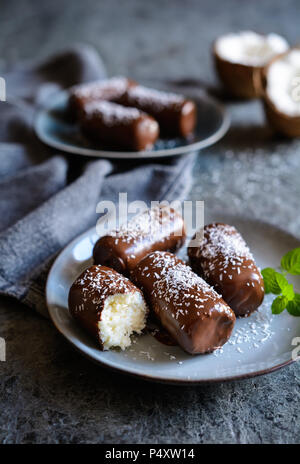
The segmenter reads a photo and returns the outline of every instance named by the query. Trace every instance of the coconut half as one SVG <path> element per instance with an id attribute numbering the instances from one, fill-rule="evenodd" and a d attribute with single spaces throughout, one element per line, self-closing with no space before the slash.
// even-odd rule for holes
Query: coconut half
<path id="1" fill-rule="evenodd" d="M 251 31 L 245 31 L 237 33 L 232 33 L 219 37 L 215 42 L 213 48 L 213 53 L 217 72 L 226 89 L 233 95 L 239 98 L 255 98 L 260 96 L 260 74 L 268 62 L 275 56 L 288 50 L 289 46 L 286 40 L 282 37 L 276 34 L 261 35 Z"/>
<path id="2" fill-rule="evenodd" d="M 271 126 L 279 133 L 289 137 L 296 137 L 300 136 L 300 46 L 292 49 L 273 59 L 265 68 L 263 72 L 261 81 L 262 95 L 266 117 Z"/>

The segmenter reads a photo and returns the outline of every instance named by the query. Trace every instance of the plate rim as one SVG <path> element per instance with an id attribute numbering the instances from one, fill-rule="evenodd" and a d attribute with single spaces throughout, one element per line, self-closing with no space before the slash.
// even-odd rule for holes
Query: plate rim
<path id="1" fill-rule="evenodd" d="M 214 384 L 239 380 L 242 380 L 269 374 L 296 362 L 298 360 L 289 359 L 283 362 L 264 369 L 237 375 L 206 379 L 189 379 L 167 378 L 129 371 L 125 368 L 113 366 L 103 361 L 95 358 L 79 348 L 60 328 L 56 323 L 54 316 L 52 313 L 52 303 L 49 304 L 49 288 L 51 279 L 56 266 L 68 247 L 72 247 L 72 245 L 86 235 L 95 230 L 95 225 L 80 234 L 73 239 L 61 250 L 56 258 L 53 262 L 47 277 L 45 289 L 46 302 L 50 318 L 53 324 L 59 333 L 75 350 L 98 366 L 106 368 L 118 373 L 126 375 L 147 381 L 164 384 L 187 386 L 197 385 Z M 300 238 L 290 232 L 285 230 L 279 226 L 273 224 L 259 219 L 254 219 L 247 216 L 236 215 L 234 217 L 240 220 L 247 220 L 258 223 L 262 226 L 273 227 L 283 234 L 290 236 L 291 239 L 300 241 Z"/>
<path id="2" fill-rule="evenodd" d="M 203 93 L 204 97 L 216 107 L 223 118 L 220 127 L 211 135 L 203 140 L 181 147 L 162 149 L 155 151 L 148 150 L 127 152 L 117 151 L 97 150 L 89 148 L 77 147 L 53 140 L 50 136 L 41 129 L 41 121 L 46 115 L 49 110 L 53 105 L 49 104 L 44 107 L 39 109 L 35 115 L 33 125 L 35 133 L 40 140 L 48 146 L 69 153 L 97 158 L 120 159 L 139 159 L 139 160 L 155 158 L 159 158 L 182 155 L 188 153 L 199 150 L 212 145 L 220 140 L 227 132 L 231 123 L 231 117 L 225 105 L 220 102 L 215 98 L 207 93 Z M 67 90 L 66 89 L 55 93 L 51 98 L 58 98 L 59 95 L 66 94 Z"/>

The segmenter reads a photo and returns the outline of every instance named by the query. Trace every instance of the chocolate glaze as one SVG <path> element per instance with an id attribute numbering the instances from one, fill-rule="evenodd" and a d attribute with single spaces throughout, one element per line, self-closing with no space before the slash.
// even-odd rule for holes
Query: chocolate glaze
<path id="1" fill-rule="evenodd" d="M 162 326 L 159 320 L 153 311 L 148 314 L 148 316 L 146 326 L 146 333 L 147 333 L 153 337 L 158 341 L 163 344 L 167 346 L 177 346 L 178 344 L 171 336 L 167 330 Z"/>
<path id="2" fill-rule="evenodd" d="M 125 77 L 114 77 L 106 80 L 100 80 L 92 82 L 74 86 L 69 90 L 69 109 L 71 113 L 75 114 L 75 116 L 80 116 L 86 104 L 98 100 L 114 100 L 122 97 L 126 90 L 132 86 L 138 85 L 134 81 Z"/>
<path id="3" fill-rule="evenodd" d="M 204 226 L 203 240 L 199 240 L 199 246 L 188 247 L 188 254 L 192 269 L 201 276 L 217 290 L 222 295 L 224 299 L 233 310 L 237 316 L 248 316 L 259 307 L 263 300 L 264 296 L 264 286 L 262 277 L 260 272 L 255 264 L 254 259 L 250 251 L 242 237 L 234 227 L 221 223 L 215 223 Z"/>
<path id="4" fill-rule="evenodd" d="M 178 345 L 176 342 L 166 330 L 162 328 L 160 328 L 156 331 L 152 332 L 152 334 L 156 340 L 157 340 L 161 343 L 168 346 L 176 346 Z"/>
<path id="5" fill-rule="evenodd" d="M 112 102 L 104 101 L 95 101 L 85 105 L 80 120 L 81 128 L 85 135 L 111 148 L 129 150 L 143 150 L 151 148 L 158 137 L 159 133 L 159 127 L 157 122 L 151 117 L 135 108 L 127 108 Z"/>
<path id="6" fill-rule="evenodd" d="M 69 310 L 71 314 L 80 324 L 87 331 L 95 338 L 100 345 L 100 347 L 103 351 L 103 345 L 99 333 L 98 324 L 101 320 L 101 316 L 105 301 L 108 297 L 116 294 L 120 294 L 138 292 L 142 293 L 135 285 L 124 276 L 119 274 L 114 270 L 104 266 L 94 265 L 87 269 L 75 280 L 70 289 L 68 298 Z"/>
<path id="7" fill-rule="evenodd" d="M 224 344 L 230 337 L 235 321 L 235 316 L 233 312 L 217 292 L 198 276 L 181 260 L 171 253 L 156 251 L 143 258 L 132 272 L 131 276 L 136 285 L 143 290 L 146 299 L 163 326 L 185 351 L 191 354 L 211 352 Z"/>
<path id="8" fill-rule="evenodd" d="M 135 86 L 127 89 L 125 93 L 115 100 L 123 105 L 137 108 L 151 115 L 158 121 L 162 135 L 172 137 L 176 137 L 181 136 L 186 137 L 193 132 L 196 122 L 196 104 L 191 100 L 185 99 L 183 96 L 171 93 L 163 92 L 154 89 L 150 89 L 142 86 Z"/>
<path id="9" fill-rule="evenodd" d="M 136 266 L 139 261 L 149 253 L 156 250 L 163 250 L 176 251 L 184 242 L 186 235 L 184 223 L 182 216 L 172 208 L 166 207 L 156 207 L 145 211 L 136 216 L 124 226 L 99 239 L 94 246 L 93 255 L 94 263 L 106 265 L 126 275 Z"/>

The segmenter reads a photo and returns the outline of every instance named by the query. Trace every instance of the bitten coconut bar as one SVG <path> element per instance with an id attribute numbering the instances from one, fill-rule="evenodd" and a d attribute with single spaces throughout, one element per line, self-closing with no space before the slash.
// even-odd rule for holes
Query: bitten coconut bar
<path id="1" fill-rule="evenodd" d="M 131 345 L 131 341 L 130 336 L 134 333 L 140 334 L 145 326 L 148 309 L 141 291 L 129 280 L 112 269 L 102 266 L 94 265 L 87 269 L 78 277 L 70 288 L 68 301 L 70 314 L 78 321 L 78 323 L 96 339 L 100 346 L 101 350 L 108 350 L 113 347 L 119 347 L 123 350 Z"/>

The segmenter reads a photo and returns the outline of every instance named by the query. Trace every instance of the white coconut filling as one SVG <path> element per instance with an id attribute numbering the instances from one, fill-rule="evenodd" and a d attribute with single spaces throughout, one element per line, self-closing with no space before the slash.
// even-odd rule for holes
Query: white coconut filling
<path id="1" fill-rule="evenodd" d="M 146 316 L 148 311 L 147 306 L 140 292 L 131 292 L 133 293 L 117 294 L 108 297 L 105 301 L 103 310 L 101 314 L 101 320 L 98 324 L 99 331 L 104 350 L 107 350 L 113 347 L 119 347 L 123 350 L 132 344 L 130 337 L 134 332 L 139 334 L 144 329 L 146 322 Z"/>
<path id="2" fill-rule="evenodd" d="M 264 36 L 251 31 L 242 31 L 242 32 L 225 35 L 217 39 L 215 46 L 216 51 L 219 56 L 225 60 L 235 63 L 238 63 L 251 66 L 263 66 L 269 62 L 275 55 L 285 52 L 289 47 L 288 42 L 282 37 L 276 34 L 272 33 Z"/>
<path id="3" fill-rule="evenodd" d="M 300 116 L 300 49 L 298 50 L 292 50 L 281 58 L 275 61 L 269 67 L 267 77 L 267 86 L 266 91 L 269 98 L 278 110 L 289 116 Z"/>

